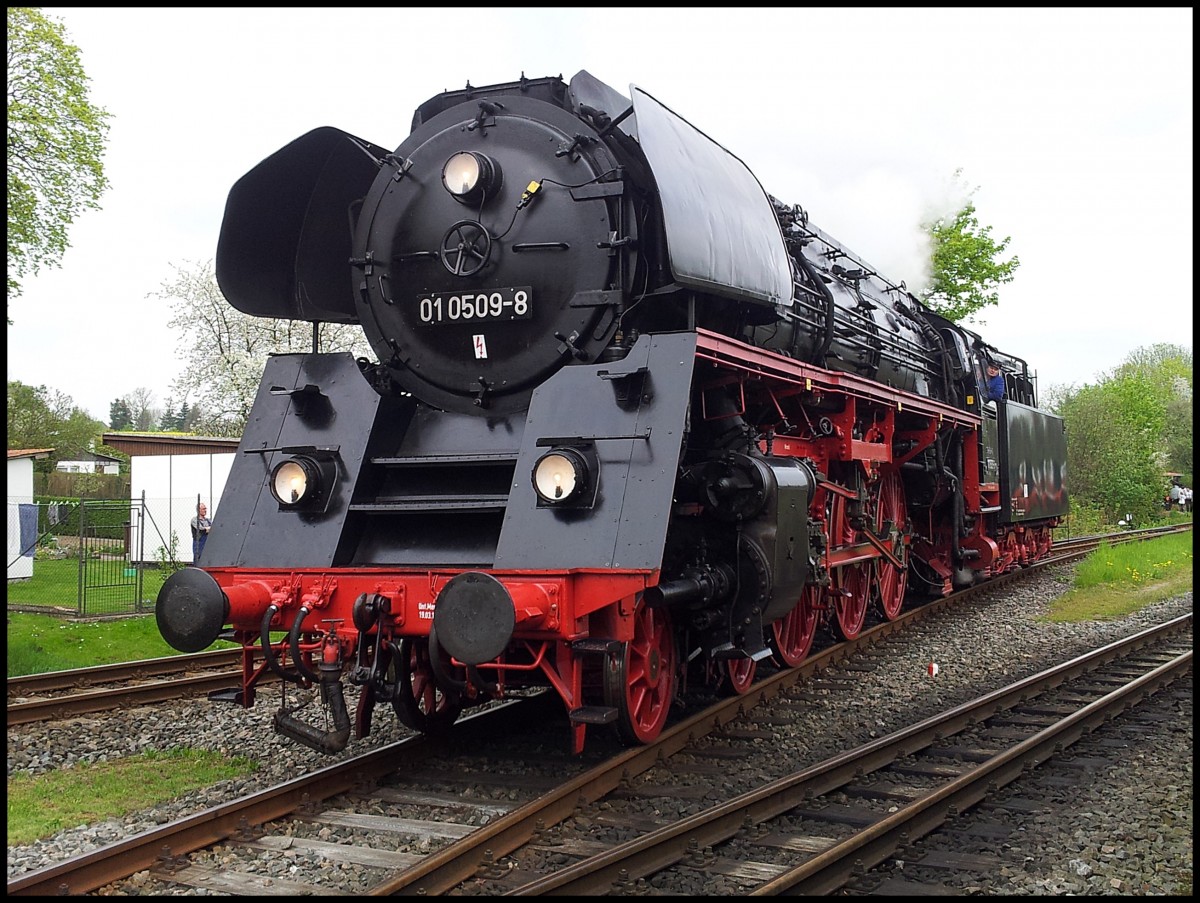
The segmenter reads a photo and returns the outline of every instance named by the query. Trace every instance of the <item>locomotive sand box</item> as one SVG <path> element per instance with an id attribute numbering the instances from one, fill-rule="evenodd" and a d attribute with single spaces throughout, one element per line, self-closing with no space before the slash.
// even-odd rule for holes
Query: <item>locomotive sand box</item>
<path id="1" fill-rule="evenodd" d="M 271 356 L 200 563 L 169 578 L 155 606 L 160 632 L 177 649 L 196 652 L 223 636 L 244 644 L 244 685 L 228 697 L 248 707 L 266 670 L 321 692 L 329 727 L 282 708 L 274 719 L 280 733 L 330 753 L 370 730 L 372 707 L 387 702 L 405 725 L 427 733 L 447 730 L 464 708 L 533 687 L 551 687 L 562 700 L 571 749 L 582 752 L 588 725 L 613 725 L 629 743 L 651 742 L 663 729 L 673 699 L 691 685 L 744 693 L 764 658 L 786 668 L 804 660 L 820 627 L 854 638 L 870 615 L 894 619 L 915 594 L 942 595 L 1045 556 L 1067 505 L 1063 421 L 1037 408 L 1035 379 L 1025 362 L 938 315 L 809 221 L 804 209 L 773 199 L 741 161 L 637 86 L 626 96 L 584 73 L 440 93 L 416 110 L 410 135 L 393 151 L 328 126 L 302 136 L 253 168 L 230 191 L 217 252 L 217 282 L 233 307 L 256 316 L 361 324 L 378 361 L 321 353 Z M 1008 395 L 998 404 L 980 397 L 987 362 L 1000 363 Z M 345 680 L 362 687 L 353 719 L 344 701 Z"/>

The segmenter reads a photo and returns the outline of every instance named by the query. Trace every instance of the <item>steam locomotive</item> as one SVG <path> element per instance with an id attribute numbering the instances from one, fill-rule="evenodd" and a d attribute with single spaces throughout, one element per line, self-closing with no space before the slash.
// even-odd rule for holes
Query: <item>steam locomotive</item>
<path id="1" fill-rule="evenodd" d="M 328 126 L 305 134 L 252 168 L 229 192 L 216 258 L 217 282 L 233 307 L 255 316 L 361 325 L 378 361 L 321 352 L 270 356 L 201 561 L 166 580 L 155 606 L 160 632 L 175 649 L 197 652 L 223 637 L 243 644 L 243 683 L 223 697 L 249 707 L 267 673 L 311 691 L 325 712 L 315 718 L 285 704 L 273 717 L 276 731 L 329 754 L 370 731 L 374 706 L 389 703 L 402 724 L 428 734 L 446 731 L 465 708 L 548 686 L 562 701 L 570 749 L 582 753 L 588 725 L 611 725 L 632 745 L 656 738 L 677 696 L 691 689 L 746 693 L 762 661 L 793 668 L 808 655 L 818 630 L 853 639 L 870 617 L 894 619 L 914 596 L 938 596 L 1044 557 L 1067 506 L 1064 423 L 1038 407 L 1028 364 L 939 315 L 763 187 L 739 159 L 636 85 L 627 97 L 582 70 L 568 82 L 551 76 L 443 92 L 416 109 L 410 135 L 393 151 Z M 980 395 L 988 361 L 1002 365 L 1007 398 L 993 403 Z M 352 716 L 344 686 L 360 688 Z"/>

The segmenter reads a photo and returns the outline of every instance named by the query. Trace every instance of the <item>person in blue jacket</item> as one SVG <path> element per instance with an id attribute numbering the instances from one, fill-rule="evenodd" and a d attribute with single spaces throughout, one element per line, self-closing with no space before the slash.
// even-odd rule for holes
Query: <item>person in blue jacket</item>
<path id="1" fill-rule="evenodd" d="M 990 361 L 987 365 L 987 377 L 984 394 L 985 399 L 991 401 L 999 401 L 1005 398 L 1006 391 L 1004 378 L 997 363 Z"/>

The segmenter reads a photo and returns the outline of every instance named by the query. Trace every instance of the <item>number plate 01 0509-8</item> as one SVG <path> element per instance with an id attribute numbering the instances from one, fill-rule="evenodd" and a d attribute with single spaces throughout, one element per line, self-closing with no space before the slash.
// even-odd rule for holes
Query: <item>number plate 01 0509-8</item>
<path id="1" fill-rule="evenodd" d="M 419 322 L 432 325 L 492 322 L 520 319 L 529 319 L 532 315 L 532 288 L 527 286 L 495 288 L 491 291 L 446 293 L 425 293 L 418 296 Z"/>

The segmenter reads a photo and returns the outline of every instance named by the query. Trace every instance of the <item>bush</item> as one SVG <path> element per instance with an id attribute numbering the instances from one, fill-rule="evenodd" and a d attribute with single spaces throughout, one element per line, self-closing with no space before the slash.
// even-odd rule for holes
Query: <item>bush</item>
<path id="1" fill-rule="evenodd" d="M 179 561 L 179 540 L 178 533 L 172 529 L 170 536 L 169 549 L 160 545 L 156 551 L 157 568 L 164 571 L 169 575 L 187 566 Z"/>
<path id="2" fill-rule="evenodd" d="M 78 536 L 80 532 L 80 509 L 83 501 L 78 498 L 36 495 L 33 501 L 39 505 L 39 531 L 56 536 Z M 95 534 L 112 538 L 121 538 L 125 524 L 130 522 L 131 515 L 130 502 L 126 499 L 113 499 L 103 504 L 87 503 L 86 524 Z M 58 505 L 58 522 L 51 525 L 48 511 L 49 505 Z"/>
<path id="3" fill-rule="evenodd" d="M 1103 513 L 1099 506 L 1091 505 L 1073 498 L 1070 504 L 1070 512 L 1062 521 L 1062 525 L 1054 530 L 1055 539 L 1064 540 L 1084 536 L 1089 536 L 1107 532 L 1112 529 L 1112 525 L 1107 523 Z"/>

